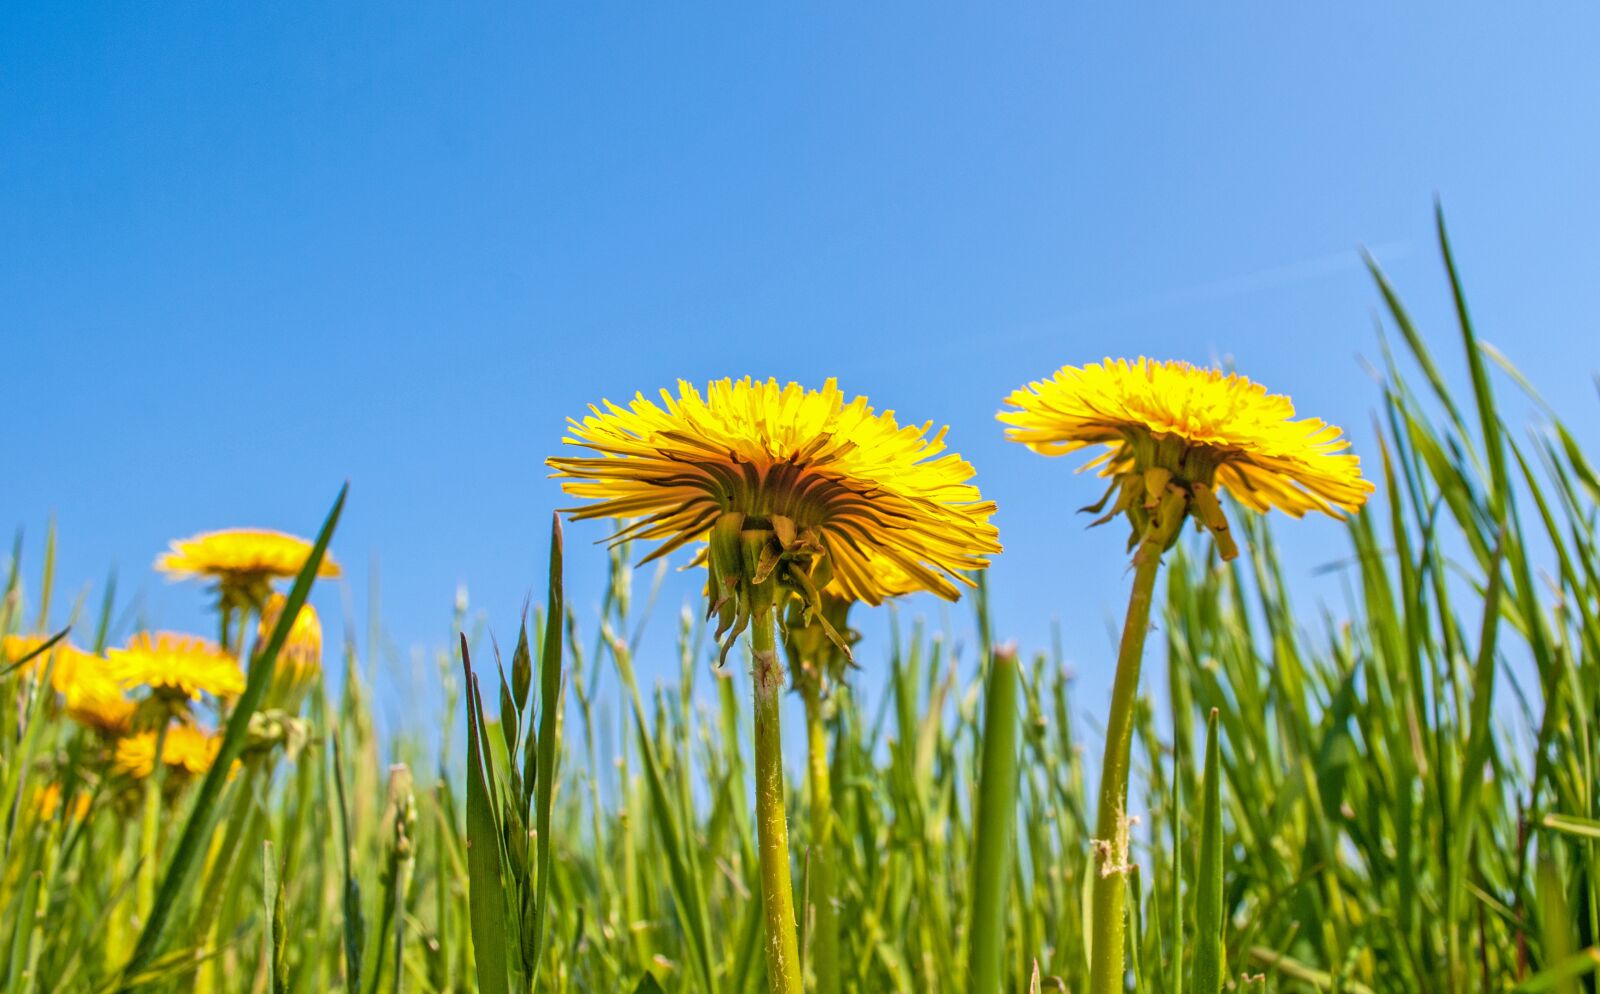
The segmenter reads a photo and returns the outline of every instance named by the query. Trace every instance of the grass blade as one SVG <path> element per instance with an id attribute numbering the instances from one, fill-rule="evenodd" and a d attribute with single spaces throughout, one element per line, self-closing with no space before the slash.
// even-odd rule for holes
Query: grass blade
<path id="1" fill-rule="evenodd" d="M 359 990 L 363 971 L 365 927 L 359 884 L 353 869 L 353 854 L 349 823 L 349 806 L 345 787 L 343 771 L 344 762 L 339 743 L 339 737 L 335 734 L 331 739 L 331 749 L 336 802 L 338 806 L 344 881 L 342 892 L 343 904 L 343 947 L 345 958 L 346 987 L 351 990 Z"/>
<path id="2" fill-rule="evenodd" d="M 284 887 L 279 879 L 272 841 L 263 842 L 262 869 L 264 914 L 268 923 L 263 936 L 263 959 L 266 970 L 266 991 L 270 994 L 287 994 L 288 986 L 285 971 L 286 937 L 286 925 L 284 905 Z"/>
<path id="3" fill-rule="evenodd" d="M 1010 881 L 1018 779 L 1018 697 L 1020 684 L 1015 646 L 1006 646 L 994 650 L 986 697 L 976 831 L 973 844 L 974 894 L 969 971 L 971 994 L 995 994 L 1002 990 L 1002 966 L 1005 941 L 1006 902 Z"/>
<path id="4" fill-rule="evenodd" d="M 461 635 L 461 651 L 466 687 L 468 749 L 466 802 L 469 920 L 479 989 L 484 994 L 509 994 L 508 967 L 512 951 L 517 948 L 508 926 L 504 889 L 506 877 L 501 848 L 501 833 L 490 790 L 492 779 L 492 758 L 484 743 L 482 704 L 478 681 L 472 669 L 465 634 Z"/>
<path id="5" fill-rule="evenodd" d="M 562 698 L 562 627 L 560 622 L 564 615 L 563 564 L 563 536 L 559 513 L 552 520 L 546 620 L 540 667 L 539 725 L 537 734 L 538 762 L 535 804 L 537 877 L 534 910 L 534 964 L 538 962 L 543 947 L 551 871 L 552 813 L 556 768 L 556 733 Z"/>
<path id="6" fill-rule="evenodd" d="M 1551 813 L 1544 816 L 1542 824 L 1547 828 L 1568 834 L 1591 839 L 1600 840 L 1600 821 L 1568 815 Z"/>
<path id="7" fill-rule="evenodd" d="M 1216 994 L 1221 991 L 1224 977 L 1223 918 L 1223 839 L 1220 791 L 1220 747 L 1218 729 L 1218 710 L 1214 707 L 1208 716 L 1200 843 L 1197 874 L 1193 987 L 1194 994 Z"/>

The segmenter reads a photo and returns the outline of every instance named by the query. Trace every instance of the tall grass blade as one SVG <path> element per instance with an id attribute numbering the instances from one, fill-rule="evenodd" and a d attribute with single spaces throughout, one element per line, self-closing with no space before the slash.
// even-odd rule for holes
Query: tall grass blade
<path id="1" fill-rule="evenodd" d="M 990 668 L 981 745 L 981 760 L 972 865 L 974 869 L 970 964 L 970 994 L 996 994 L 1001 991 L 1007 900 L 1011 877 L 1013 838 L 1017 815 L 1019 709 L 1018 702 L 1020 683 L 1015 646 L 995 648 Z"/>
<path id="2" fill-rule="evenodd" d="M 340 844 L 343 857 L 343 886 L 341 891 L 343 904 L 343 944 L 346 984 L 350 990 L 360 990 L 364 966 L 365 926 L 359 882 L 354 871 L 354 844 L 351 837 L 349 817 L 350 807 L 344 780 L 344 762 L 337 734 L 331 737 L 331 758 L 340 829 Z"/>
<path id="3" fill-rule="evenodd" d="M 1435 217 L 1438 240 L 1451 286 L 1452 295 L 1481 424 L 1482 438 L 1491 474 L 1490 511 L 1496 524 L 1504 522 L 1508 492 L 1508 479 L 1501 427 L 1482 351 L 1468 311 L 1465 295 L 1448 237 L 1442 204 L 1436 203 Z"/>
<path id="4" fill-rule="evenodd" d="M 262 889 L 265 919 L 269 926 L 263 930 L 263 958 L 266 976 L 266 991 L 270 994 L 287 994 L 288 983 L 285 971 L 286 957 L 286 916 L 284 906 L 284 889 L 279 877 L 272 841 L 263 842 L 262 865 Z"/>
<path id="5" fill-rule="evenodd" d="M 556 734 L 562 699 L 562 620 L 565 615 L 563 577 L 563 536 L 560 517 L 557 513 L 552 519 L 548 588 L 544 638 L 540 661 L 539 723 L 537 734 L 538 766 L 535 788 L 535 810 L 537 872 L 534 911 L 534 963 L 539 961 L 545 935 L 550 885 L 552 842 L 552 815 L 557 763 Z"/>
<path id="6" fill-rule="evenodd" d="M 1194 994 L 1216 994 L 1221 991 L 1224 978 L 1223 893 L 1223 833 L 1220 782 L 1221 778 L 1218 709 L 1212 708 L 1208 716 L 1201 821 L 1200 847 L 1197 870 L 1193 988 Z"/>
<path id="7" fill-rule="evenodd" d="M 468 741 L 466 805 L 469 918 L 478 984 L 481 994 L 510 994 L 508 970 L 517 945 L 507 921 L 504 858 L 501 847 L 502 832 L 490 791 L 493 780 L 492 755 L 486 747 L 481 698 L 477 677 L 472 668 L 465 634 L 461 635 L 460 646 L 465 682 L 468 725 Z"/>

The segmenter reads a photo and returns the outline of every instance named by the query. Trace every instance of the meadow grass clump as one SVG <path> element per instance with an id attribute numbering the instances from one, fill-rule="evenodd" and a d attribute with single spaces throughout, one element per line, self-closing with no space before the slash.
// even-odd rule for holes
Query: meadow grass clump
<path id="1" fill-rule="evenodd" d="M 370 679 L 382 661 L 348 643 L 331 652 L 304 599 L 327 565 L 343 495 L 314 541 L 187 549 L 217 608 L 216 640 L 121 631 L 112 583 L 95 606 L 56 604 L 51 537 L 35 559 L 14 548 L 0 618 L 0 992 L 713 991 L 981 992 L 1086 991 L 1096 982 L 1163 994 L 1222 990 L 1392 992 L 1592 990 L 1600 954 L 1600 558 L 1594 542 L 1600 482 L 1577 436 L 1551 411 L 1531 433 L 1505 421 L 1497 379 L 1531 390 L 1473 328 L 1441 224 L 1465 383 L 1457 389 L 1383 275 L 1372 267 L 1398 351 L 1383 350 L 1379 442 L 1362 464 L 1377 493 L 1363 509 L 1349 488 L 1306 491 L 1348 511 L 1341 603 L 1306 603 L 1297 577 L 1319 564 L 1285 562 L 1269 519 L 1229 481 L 1113 461 L 1114 509 L 1148 530 L 1175 485 L 1201 532 L 1161 538 L 1162 583 L 1150 583 L 1150 658 L 1127 703 L 1126 853 L 1104 874 L 1102 747 L 1057 653 L 994 649 L 983 585 L 970 598 L 973 636 L 896 617 L 886 645 L 856 640 L 849 618 L 918 574 L 869 554 L 842 585 L 820 571 L 818 524 L 752 505 L 705 558 L 719 631 L 685 611 L 676 634 L 676 683 L 642 687 L 634 671 L 641 617 L 630 564 L 638 539 L 672 543 L 702 515 L 621 536 L 597 615 L 569 603 L 557 525 L 546 594 L 504 659 L 458 608 L 459 647 L 438 653 L 439 695 L 389 735 L 378 735 Z M 750 665 L 757 652 L 783 653 L 806 725 L 804 772 L 758 806 L 749 801 L 774 760 L 756 747 Z M 715 666 L 740 619 L 770 634 Z M 793 892 L 786 923 L 761 898 L 780 875 Z M 1094 948 L 1109 923 L 1121 930 L 1119 966 Z M 702 496 L 739 480 L 709 469 L 692 484 Z M 769 842 L 776 817 L 789 835 L 781 863 Z M 1123 908 L 1115 923 L 1103 922 L 1111 883 Z M 788 925 L 794 946 L 773 956 L 772 935 Z M 961 554 L 988 557 L 992 533 Z"/>

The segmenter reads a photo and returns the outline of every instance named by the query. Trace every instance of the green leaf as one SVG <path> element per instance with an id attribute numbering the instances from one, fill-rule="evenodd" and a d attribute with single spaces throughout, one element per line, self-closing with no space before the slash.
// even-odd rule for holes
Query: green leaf
<path id="1" fill-rule="evenodd" d="M 971 994 L 997 994 L 1001 991 L 1007 897 L 1010 881 L 1018 779 L 1019 677 L 1015 646 L 1007 646 L 993 651 L 987 688 L 981 746 L 981 764 L 978 787 L 979 793 L 972 858 L 974 897 L 971 922 L 970 985 Z"/>
<path id="2" fill-rule="evenodd" d="M 1600 821 L 1569 815 L 1552 813 L 1545 815 L 1542 821 L 1543 826 L 1556 831 L 1587 838 L 1600 840 Z"/>
<path id="3" fill-rule="evenodd" d="M 539 724 L 537 737 L 536 820 L 536 845 L 537 873 L 534 909 L 534 954 L 532 966 L 536 969 L 545 935 L 551 866 L 552 816 L 556 766 L 556 733 L 562 698 L 562 642 L 560 620 L 564 615 L 563 566 L 563 537 L 559 514 L 552 521 L 546 619 L 540 665 Z"/>
<path id="4" fill-rule="evenodd" d="M 1560 990 L 1573 981 L 1596 971 L 1600 966 L 1600 947 L 1591 947 L 1571 955 L 1511 988 L 1513 994 L 1549 994 Z"/>
<path id="5" fill-rule="evenodd" d="M 263 843 L 262 863 L 263 881 L 262 891 L 265 917 L 268 924 L 263 937 L 263 960 L 266 968 L 267 990 L 270 994 L 287 994 L 288 984 L 285 969 L 286 945 L 286 925 L 284 905 L 284 887 L 278 876 L 276 860 L 274 856 L 272 843 L 269 839 Z"/>
<path id="6" fill-rule="evenodd" d="M 332 763 L 341 832 L 340 842 L 343 859 L 343 949 L 345 957 L 346 987 L 351 990 L 359 990 L 363 971 L 365 928 L 359 884 L 354 873 L 348 814 L 348 805 L 343 773 L 343 763 L 338 734 L 331 736 Z"/>
<path id="7" fill-rule="evenodd" d="M 1452 840 L 1446 887 L 1448 909 L 1453 916 L 1462 910 L 1468 871 L 1468 858 L 1477 823 L 1484 782 L 1484 770 L 1492 752 L 1495 723 L 1492 704 L 1497 666 L 1497 636 L 1501 614 L 1502 566 L 1506 537 L 1503 531 L 1497 541 L 1491 562 L 1480 628 L 1479 651 L 1474 667 L 1470 708 L 1471 723 L 1458 791 L 1457 831 Z"/>
<path id="8" fill-rule="evenodd" d="M 1452 296 L 1466 353 L 1483 435 L 1483 441 L 1491 474 L 1492 488 L 1489 497 L 1491 515 L 1497 523 L 1504 522 L 1509 490 L 1502 432 L 1490 383 L 1477 337 L 1467 308 L 1464 291 L 1449 242 L 1442 205 L 1436 204 L 1436 226 L 1439 243 L 1452 289 Z"/>
<path id="9" fill-rule="evenodd" d="M 490 789 L 493 773 L 491 756 L 483 740 L 481 692 L 472 669 L 465 634 L 461 635 L 461 652 L 466 688 L 468 749 L 466 805 L 469 920 L 479 988 L 482 994 L 509 994 L 508 968 L 511 950 L 517 948 L 507 924 L 500 825 Z"/>
<path id="10" fill-rule="evenodd" d="M 638 982 L 633 989 L 633 994 L 666 994 L 657 979 L 652 973 L 647 972 L 642 974 Z"/>

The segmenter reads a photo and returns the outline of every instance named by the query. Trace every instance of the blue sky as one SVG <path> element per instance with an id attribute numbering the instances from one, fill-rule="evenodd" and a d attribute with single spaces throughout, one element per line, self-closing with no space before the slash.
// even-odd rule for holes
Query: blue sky
<path id="1" fill-rule="evenodd" d="M 1356 357 L 1375 355 L 1375 294 L 1355 249 L 1372 248 L 1442 351 L 1453 346 L 1430 212 L 1442 196 L 1479 324 L 1577 424 L 1593 418 L 1600 286 L 1596 8 L 1353 4 L 1334 10 L 1246 3 L 1169 9 L 1056 4 L 992 8 L 887 4 L 686 8 L 675 5 L 8 5 L 0 19 L 0 299 L 6 378 L 0 445 L 8 465 L 0 525 L 23 527 L 34 566 L 49 516 L 59 520 L 62 603 L 117 565 L 125 605 L 162 627 L 206 626 L 198 591 L 154 579 L 147 565 L 169 538 L 211 528 L 254 524 L 311 533 L 346 477 L 353 489 L 335 550 L 352 569 L 347 602 L 365 618 L 368 562 L 378 557 L 386 631 L 396 647 L 444 643 L 458 583 L 505 640 L 541 571 L 550 510 L 562 503 L 542 463 L 586 403 L 729 374 L 840 381 L 911 420 L 944 422 L 994 500 L 1006 552 L 992 570 L 999 633 L 1041 648 L 1057 615 L 1089 709 L 1104 697 L 1111 662 L 1106 631 L 1126 592 L 1120 529 L 1085 530 L 1074 509 L 1099 495 L 1093 482 L 1003 441 L 992 416 L 1005 392 L 1064 363 L 1143 353 L 1203 362 L 1220 357 L 1348 430 L 1368 457 L 1376 392 Z M 600 589 L 602 525 L 570 526 L 572 597 L 587 613 Z M 1281 528 L 1290 573 L 1305 580 L 1340 549 L 1337 524 Z M 669 583 L 657 631 L 695 590 L 682 576 Z M 317 595 L 327 615 L 345 610 L 331 588 Z M 386 685 L 411 679 L 384 663 Z"/>

